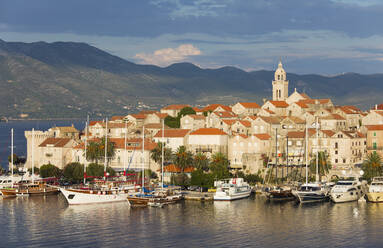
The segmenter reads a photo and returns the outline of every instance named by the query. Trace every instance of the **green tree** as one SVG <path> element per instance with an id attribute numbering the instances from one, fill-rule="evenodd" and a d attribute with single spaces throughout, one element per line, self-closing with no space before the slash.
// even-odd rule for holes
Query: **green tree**
<path id="1" fill-rule="evenodd" d="M 149 153 L 151 153 L 151 157 L 155 162 L 160 164 L 162 160 L 162 147 L 164 144 L 164 162 L 170 161 L 172 158 L 172 153 L 171 149 L 166 147 L 165 143 L 159 142 L 158 142 L 156 147 Z"/>
<path id="2" fill-rule="evenodd" d="M 14 165 L 18 165 L 20 162 L 19 157 L 15 154 L 13 154 L 13 163 Z M 11 163 L 11 155 L 9 155 L 8 158 L 9 163 Z"/>
<path id="3" fill-rule="evenodd" d="M 95 163 L 92 163 L 88 165 L 86 169 L 87 176 L 94 177 L 100 177 L 100 178 L 104 176 L 104 165 L 99 164 Z M 116 174 L 116 173 L 113 168 L 112 168 L 108 166 L 106 169 L 106 172 L 109 173 L 109 176 L 115 176 Z"/>
<path id="4" fill-rule="evenodd" d="M 87 160 L 97 163 L 98 163 L 99 160 L 103 160 L 105 157 L 105 138 L 102 138 L 101 140 L 97 142 L 93 141 L 88 144 L 87 148 L 87 152 L 86 156 Z M 115 143 L 108 140 L 107 147 L 107 157 L 108 161 L 113 159 L 115 156 Z"/>
<path id="5" fill-rule="evenodd" d="M 223 179 L 230 177 L 229 166 L 229 162 L 226 156 L 223 154 L 219 152 L 217 153 L 216 153 L 212 156 L 212 160 L 210 164 L 210 169 L 214 177 L 214 179 L 218 180 Z"/>
<path id="6" fill-rule="evenodd" d="M 73 162 L 66 165 L 63 170 L 63 175 L 65 179 L 72 182 L 73 183 L 79 183 L 84 177 L 84 169 L 83 165 L 77 162 Z"/>
<path id="7" fill-rule="evenodd" d="M 34 166 L 34 172 L 35 174 L 39 174 L 40 170 L 38 167 Z M 28 171 L 31 175 L 32 173 L 32 168 L 28 168 Z"/>
<path id="8" fill-rule="evenodd" d="M 202 169 L 197 169 L 191 173 L 191 185 L 193 185 L 203 187 L 209 187 L 207 188 L 213 187 L 214 183 L 214 179 L 213 174 L 209 173 L 205 173 Z"/>
<path id="9" fill-rule="evenodd" d="M 189 107 L 183 107 L 185 108 L 181 109 L 177 116 L 178 120 L 179 119 L 186 115 L 196 114 L 195 110 L 193 108 Z"/>
<path id="10" fill-rule="evenodd" d="M 201 153 L 198 153 L 194 156 L 193 161 L 193 166 L 198 170 L 208 171 L 209 169 L 209 160 L 205 155 Z"/>
<path id="11" fill-rule="evenodd" d="M 170 116 L 166 116 L 164 120 L 165 125 L 167 125 L 169 127 L 174 128 L 178 128 L 180 127 L 180 123 L 179 118 L 177 118 Z"/>
<path id="12" fill-rule="evenodd" d="M 173 162 L 175 165 L 181 169 L 181 173 L 183 174 L 185 169 L 193 165 L 193 156 L 191 152 L 187 151 L 185 146 L 180 146 L 174 155 Z"/>
<path id="13" fill-rule="evenodd" d="M 368 153 L 366 160 L 363 162 L 362 169 L 364 172 L 363 178 L 369 181 L 371 181 L 372 178 L 377 176 L 381 176 L 383 174 L 382 165 L 382 160 L 379 154 L 375 151 L 369 154 Z"/>
<path id="14" fill-rule="evenodd" d="M 327 152 L 320 151 L 318 154 L 318 171 L 320 176 L 324 176 L 328 173 L 332 166 L 328 155 Z M 316 155 L 310 162 L 310 170 L 312 174 L 316 174 Z"/>
<path id="15" fill-rule="evenodd" d="M 53 177 L 60 178 L 62 174 L 62 170 L 61 170 L 57 167 L 51 164 L 45 164 L 40 167 L 40 175 L 42 178 Z"/>

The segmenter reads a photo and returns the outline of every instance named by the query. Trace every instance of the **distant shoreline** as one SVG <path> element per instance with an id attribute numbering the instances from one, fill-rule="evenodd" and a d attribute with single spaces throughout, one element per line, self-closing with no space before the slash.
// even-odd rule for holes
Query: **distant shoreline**
<path id="1" fill-rule="evenodd" d="M 6 124 L 6 122 L 19 121 L 56 121 L 60 120 L 65 121 L 75 120 L 79 121 L 82 120 L 86 120 L 86 118 L 52 118 L 40 119 L 34 118 L 30 119 L 26 119 L 22 118 L 24 119 L 8 119 L 7 121 L 5 120 L 1 120 L 1 122 L 5 122 Z"/>

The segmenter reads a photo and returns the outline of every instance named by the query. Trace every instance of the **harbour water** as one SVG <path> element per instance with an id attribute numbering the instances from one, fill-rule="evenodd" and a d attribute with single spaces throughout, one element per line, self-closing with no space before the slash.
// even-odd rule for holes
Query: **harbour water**
<path id="1" fill-rule="evenodd" d="M 70 126 L 73 124 L 77 129 L 82 130 L 85 126 L 85 118 L 84 121 L 76 120 L 55 120 L 33 121 L 20 121 L 0 122 L 0 165 L 4 168 L 8 169 L 8 157 L 11 153 L 10 145 L 11 147 L 11 128 L 15 129 L 14 130 L 14 153 L 20 156 L 26 156 L 26 146 L 27 148 L 26 139 L 23 132 L 26 130 L 32 130 L 33 127 L 37 130 L 45 131 L 54 126 Z"/>
<path id="2" fill-rule="evenodd" d="M 247 199 L 230 202 L 185 202 L 160 208 L 150 208 L 138 209 L 130 208 L 127 203 L 120 203 L 80 206 L 68 206 L 63 196 L 59 196 L 0 199 L 0 209 L 1 247 L 383 247 L 383 204 L 374 204 L 363 202 L 336 204 L 328 202 L 309 205 L 299 205 L 294 202 L 280 203 L 270 203 L 260 196 L 252 196 Z"/>

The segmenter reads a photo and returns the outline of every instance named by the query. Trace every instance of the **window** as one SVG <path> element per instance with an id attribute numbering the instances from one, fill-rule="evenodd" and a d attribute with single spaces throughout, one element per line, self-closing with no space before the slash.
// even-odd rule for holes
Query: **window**
<path id="1" fill-rule="evenodd" d="M 373 149 L 376 150 L 377 148 L 377 143 L 375 142 L 373 142 Z"/>
<path id="2" fill-rule="evenodd" d="M 346 159 L 343 159 L 343 163 L 346 163 Z"/>
<path id="3" fill-rule="evenodd" d="M 338 163 L 338 159 L 335 159 L 335 163 Z"/>
<path id="4" fill-rule="evenodd" d="M 278 75 L 278 80 L 280 80 L 280 75 Z"/>
<path id="5" fill-rule="evenodd" d="M 335 149 L 339 148 L 338 147 L 338 142 L 335 142 Z"/>
<path id="6" fill-rule="evenodd" d="M 374 132 L 373 135 L 376 136 L 376 132 Z"/>
<path id="7" fill-rule="evenodd" d="M 335 154 L 338 154 L 338 150 L 335 150 Z"/>

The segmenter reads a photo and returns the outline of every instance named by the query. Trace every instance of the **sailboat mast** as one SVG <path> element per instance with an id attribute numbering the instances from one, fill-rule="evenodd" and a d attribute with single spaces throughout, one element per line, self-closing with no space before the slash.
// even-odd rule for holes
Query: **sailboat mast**
<path id="1" fill-rule="evenodd" d="M 89 116 L 88 114 L 87 119 L 85 130 L 85 153 L 84 170 L 84 176 L 83 183 L 85 186 L 86 182 L 87 174 L 86 175 L 87 159 L 87 148 L 88 132 L 88 126 L 89 120 Z"/>
<path id="2" fill-rule="evenodd" d="M 305 156 L 306 172 L 305 170 L 306 178 L 306 184 L 308 184 L 308 128 L 307 123 L 306 121 L 305 140 Z"/>
<path id="3" fill-rule="evenodd" d="M 31 167 L 32 165 L 32 185 L 34 182 L 34 141 L 35 137 L 34 132 L 34 127 L 32 130 L 32 157 L 31 155 L 32 162 Z"/>
<path id="4" fill-rule="evenodd" d="M 14 172 L 14 168 L 13 170 L 14 164 L 14 158 L 13 153 L 14 153 L 13 149 L 14 145 L 13 147 L 13 140 L 14 130 L 12 127 L 11 132 L 11 171 L 12 177 L 11 175 L 12 182 L 12 186 L 13 188 L 14 180 L 13 174 Z"/>
<path id="5" fill-rule="evenodd" d="M 124 166 L 123 164 L 124 168 L 124 172 L 123 175 L 126 176 L 126 169 L 127 153 L 127 143 L 126 145 L 127 141 L 127 121 L 125 121 L 125 128 L 124 143 Z"/>
<path id="6" fill-rule="evenodd" d="M 143 193 L 144 181 L 144 176 L 145 178 L 144 171 L 144 166 L 145 162 L 144 157 L 144 152 L 145 140 L 144 127 L 143 125 L 142 132 L 142 176 L 141 174 L 142 180 L 142 191 Z"/>
<path id="7" fill-rule="evenodd" d="M 104 180 L 106 180 L 106 176 L 107 176 L 106 172 L 107 166 L 107 146 L 108 142 L 107 144 L 108 128 L 108 119 L 106 118 L 105 134 L 105 149 L 104 153 L 105 151 L 104 158 Z"/>
<path id="8" fill-rule="evenodd" d="M 316 119 L 316 141 L 317 139 L 316 143 L 317 147 L 316 151 L 317 149 L 316 156 L 316 182 L 319 182 L 319 168 L 318 164 L 319 151 L 318 146 L 319 148 L 319 125 L 318 116 Z"/>
<path id="9" fill-rule="evenodd" d="M 161 145 L 162 151 L 162 158 L 161 165 L 162 177 L 161 175 L 162 181 L 162 190 L 164 186 L 164 143 L 165 145 L 164 138 L 164 118 L 162 121 L 162 147 Z"/>

